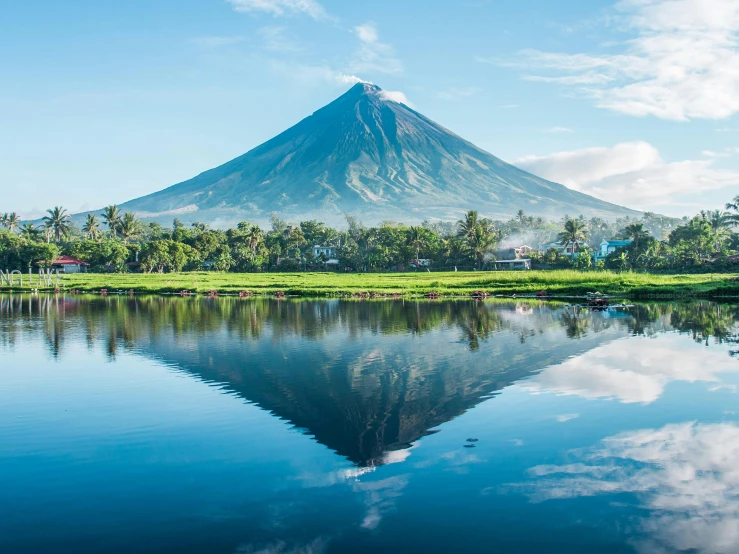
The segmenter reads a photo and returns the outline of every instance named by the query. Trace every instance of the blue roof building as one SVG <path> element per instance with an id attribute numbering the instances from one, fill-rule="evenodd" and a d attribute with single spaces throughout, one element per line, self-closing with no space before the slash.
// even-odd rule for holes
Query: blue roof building
<path id="1" fill-rule="evenodd" d="M 593 255 L 593 261 L 596 262 L 600 260 L 604 260 L 610 253 L 614 252 L 617 248 L 622 247 L 629 246 L 633 241 L 631 238 L 626 240 L 603 240 L 600 245 L 600 249 L 595 251 Z"/>

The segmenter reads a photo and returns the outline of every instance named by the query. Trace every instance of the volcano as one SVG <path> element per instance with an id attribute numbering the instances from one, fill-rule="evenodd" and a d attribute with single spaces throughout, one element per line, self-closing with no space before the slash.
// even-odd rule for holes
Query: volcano
<path id="1" fill-rule="evenodd" d="M 329 224 L 342 218 L 345 212 L 358 214 L 368 224 L 389 218 L 409 223 L 430 218 L 457 220 L 466 209 L 477 209 L 482 215 L 498 218 L 509 218 L 520 208 L 533 215 L 558 217 L 566 213 L 611 218 L 633 215 L 637 212 L 600 200 L 538 177 L 505 162 L 458 136 L 404 104 L 394 101 L 377 86 L 361 82 L 332 102 L 284 132 L 237 158 L 186 181 L 121 205 L 121 210 L 134 212 L 141 218 L 165 221 L 177 217 L 184 221 L 231 224 L 243 220 L 260 221 L 274 211 L 286 219 L 321 219 Z"/>

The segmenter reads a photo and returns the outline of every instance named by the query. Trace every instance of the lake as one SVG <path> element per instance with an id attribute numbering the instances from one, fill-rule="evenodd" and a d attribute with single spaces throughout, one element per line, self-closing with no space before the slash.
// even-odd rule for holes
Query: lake
<path id="1" fill-rule="evenodd" d="M 739 549 L 739 306 L 704 302 L 655 303 L 599 312 L 537 301 L 301 301 L 264 299 L 0 295 L 0 553 L 224 553 L 257 554 L 496 552 L 501 553 L 736 553 Z"/>

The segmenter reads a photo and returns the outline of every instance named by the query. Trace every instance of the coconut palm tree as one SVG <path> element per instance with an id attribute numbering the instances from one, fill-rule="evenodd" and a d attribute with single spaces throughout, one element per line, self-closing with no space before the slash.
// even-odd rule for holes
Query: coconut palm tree
<path id="1" fill-rule="evenodd" d="M 16 232 L 18 230 L 20 223 L 20 219 L 15 211 L 11 213 L 5 213 L 0 216 L 0 226 L 4 227 L 12 232 Z"/>
<path id="2" fill-rule="evenodd" d="M 571 243 L 573 246 L 573 252 L 577 250 L 579 246 L 579 244 L 587 239 L 586 224 L 582 221 L 578 219 L 567 219 L 564 224 L 563 231 L 559 233 L 558 237 L 559 243 L 565 247 L 565 251 Z"/>
<path id="3" fill-rule="evenodd" d="M 70 231 L 70 217 L 66 210 L 60 206 L 57 206 L 52 209 L 47 210 L 48 215 L 43 217 L 44 225 L 50 231 L 46 241 L 50 235 L 54 237 L 55 242 L 60 242 Z"/>
<path id="4" fill-rule="evenodd" d="M 121 221 L 121 217 L 119 209 L 117 205 L 109 205 L 103 209 L 102 217 L 106 224 L 109 228 L 114 238 L 117 238 L 118 227 Z"/>
<path id="5" fill-rule="evenodd" d="M 408 234 L 408 245 L 415 250 L 416 255 L 415 258 L 417 261 L 420 257 L 420 250 L 427 245 L 428 242 L 425 234 L 425 230 L 421 227 L 415 226 L 410 226 Z"/>
<path id="6" fill-rule="evenodd" d="M 15 233 L 18 229 L 21 223 L 21 219 L 19 218 L 17 213 L 13 212 L 7 215 L 9 216 L 5 222 L 5 225 L 11 233 Z"/>
<path id="7" fill-rule="evenodd" d="M 479 217 L 478 211 L 472 210 L 467 212 L 462 220 L 458 221 L 458 237 L 463 240 L 468 249 L 473 255 L 479 268 L 481 267 L 485 254 L 492 246 L 495 242 L 497 235 L 494 225 L 489 219 Z"/>
<path id="8" fill-rule="evenodd" d="M 701 214 L 704 220 L 708 222 L 713 232 L 715 239 L 714 245 L 715 251 L 719 251 L 721 249 L 721 245 L 730 237 L 731 233 L 730 229 L 734 226 L 733 215 L 727 212 L 719 210 L 714 210 L 706 212 L 702 211 Z"/>
<path id="9" fill-rule="evenodd" d="M 260 245 L 264 242 L 264 232 L 259 226 L 255 225 L 251 225 L 246 231 L 245 238 L 247 245 L 251 250 L 254 255 L 256 255 L 257 250 Z"/>
<path id="10" fill-rule="evenodd" d="M 134 214 L 130 212 L 126 212 L 122 216 L 118 225 L 118 229 L 122 238 L 126 244 L 130 240 L 136 239 L 141 233 L 140 225 Z"/>
<path id="11" fill-rule="evenodd" d="M 734 212 L 729 215 L 729 219 L 733 225 L 739 225 L 739 195 L 736 195 L 732 201 L 726 204 L 726 209 Z"/>
<path id="12" fill-rule="evenodd" d="M 623 229 L 622 233 L 625 238 L 633 240 L 635 249 L 638 250 L 639 240 L 649 237 L 649 233 L 644 229 L 644 225 L 641 223 L 631 223 Z"/>
<path id="13" fill-rule="evenodd" d="M 515 218 L 519 220 L 519 224 L 523 225 L 526 218 L 524 211 L 521 209 L 519 209 L 516 214 Z"/>
<path id="14" fill-rule="evenodd" d="M 82 229 L 88 239 L 95 240 L 99 238 L 101 232 L 99 224 L 97 219 L 94 214 L 87 214 L 87 218 L 84 225 Z"/>
<path id="15" fill-rule="evenodd" d="M 36 227 L 31 223 L 24 223 L 20 228 L 20 236 L 26 240 L 35 241 L 40 240 L 42 233 L 40 229 Z"/>
<path id="16" fill-rule="evenodd" d="M 458 221 L 458 237 L 466 239 L 474 234 L 474 230 L 477 225 L 479 220 L 479 216 L 478 212 L 474 210 L 470 210 L 465 214 L 464 219 Z"/>

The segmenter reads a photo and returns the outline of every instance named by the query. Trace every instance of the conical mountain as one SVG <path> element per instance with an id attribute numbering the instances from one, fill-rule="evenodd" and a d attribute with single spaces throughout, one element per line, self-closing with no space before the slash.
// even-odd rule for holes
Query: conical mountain
<path id="1" fill-rule="evenodd" d="M 611 217 L 632 215 L 636 212 L 594 198 L 532 175 L 489 154 L 405 105 L 392 100 L 377 86 L 360 82 L 334 101 L 279 135 L 232 161 L 156 193 L 125 203 L 121 209 L 137 212 L 141 217 L 168 220 L 175 216 L 185 220 L 231 223 L 245 219 L 264 219 L 273 211 L 294 219 L 320 218 L 328 222 L 341 218 L 344 212 L 360 213 L 367 223 L 389 218 L 405 221 L 415 221 L 430 217 L 455 220 L 464 210 L 475 209 L 488 216 L 509 218 L 518 208 L 537 215 L 559 216 L 565 213 Z"/>

